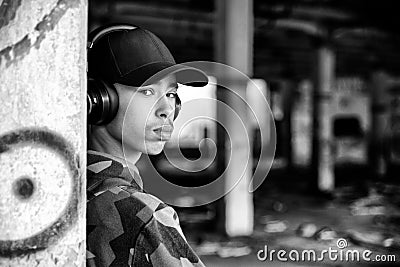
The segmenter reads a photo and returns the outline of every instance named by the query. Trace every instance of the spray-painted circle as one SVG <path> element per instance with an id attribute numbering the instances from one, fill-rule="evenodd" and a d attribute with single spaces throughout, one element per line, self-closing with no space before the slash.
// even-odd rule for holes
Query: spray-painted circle
<path id="1" fill-rule="evenodd" d="M 7 256 L 31 253 L 46 248 L 57 240 L 76 222 L 78 210 L 78 199 L 80 195 L 79 166 L 73 147 L 62 137 L 47 130 L 35 129 L 22 129 L 0 136 L 0 160 L 2 164 L 0 180 L 0 217 L 2 221 L 0 225 L 0 256 Z"/>
<path id="2" fill-rule="evenodd" d="M 29 199 L 33 194 L 35 191 L 35 186 L 36 188 L 34 181 L 29 177 L 19 177 L 21 178 L 17 178 L 13 183 L 13 187 L 14 195 L 21 200 Z"/>

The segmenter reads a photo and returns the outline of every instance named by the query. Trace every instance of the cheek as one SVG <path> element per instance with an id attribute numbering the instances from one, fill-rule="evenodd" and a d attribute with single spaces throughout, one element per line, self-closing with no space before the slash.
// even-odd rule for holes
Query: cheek
<path id="1" fill-rule="evenodd" d="M 136 138 L 143 139 L 145 134 L 146 124 L 148 124 L 150 119 L 149 112 L 150 108 L 142 103 L 138 103 L 132 102 L 126 110 L 123 120 L 123 131 L 126 131 L 126 137 L 130 136 Z"/>
<path id="2" fill-rule="evenodd" d="M 141 99 L 134 97 L 127 107 L 126 110 L 126 114 L 133 115 L 139 119 L 137 120 L 144 121 L 148 118 L 152 118 L 151 117 L 153 110 L 152 108 L 154 104 L 150 101 Z"/>
<path id="3" fill-rule="evenodd" d="M 135 135 L 135 137 L 143 136 L 145 127 L 145 123 L 146 119 L 143 117 L 137 114 L 133 113 L 127 113 L 127 114 L 124 119 L 123 130 L 128 132 L 128 134 Z"/>

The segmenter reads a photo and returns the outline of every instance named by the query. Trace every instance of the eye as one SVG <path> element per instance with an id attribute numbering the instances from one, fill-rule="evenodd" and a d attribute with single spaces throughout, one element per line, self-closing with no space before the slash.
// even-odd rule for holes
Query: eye
<path id="1" fill-rule="evenodd" d="M 175 92 L 171 92 L 167 93 L 167 96 L 171 98 L 176 98 L 177 97 L 177 93 Z"/>
<path id="2" fill-rule="evenodd" d="M 141 90 L 140 93 L 144 94 L 145 96 L 149 96 L 153 94 L 153 91 L 150 89 L 143 89 L 145 90 Z"/>

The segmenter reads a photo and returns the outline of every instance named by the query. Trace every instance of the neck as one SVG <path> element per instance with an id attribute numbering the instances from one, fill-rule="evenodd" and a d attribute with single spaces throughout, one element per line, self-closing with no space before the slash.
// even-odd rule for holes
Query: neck
<path id="1" fill-rule="evenodd" d="M 122 159 L 126 159 L 130 164 L 136 164 L 140 157 L 142 153 L 138 151 L 134 151 L 127 149 L 123 148 L 121 140 L 117 139 L 110 134 L 106 127 L 102 126 L 92 126 L 90 134 L 88 140 L 88 149 L 109 154 L 113 156 L 118 157 Z"/>

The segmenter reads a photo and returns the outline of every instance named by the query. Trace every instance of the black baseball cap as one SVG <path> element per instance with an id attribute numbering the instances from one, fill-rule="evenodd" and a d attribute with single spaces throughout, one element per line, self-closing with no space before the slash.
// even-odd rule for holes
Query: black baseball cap
<path id="1" fill-rule="evenodd" d="M 89 36 L 88 67 L 88 73 L 91 78 L 98 78 L 111 83 L 117 83 L 139 87 L 143 85 L 152 84 L 167 75 L 173 73 L 176 75 L 177 82 L 186 85 L 199 87 L 207 85 L 208 81 L 207 75 L 201 70 L 181 64 L 177 64 L 172 55 L 164 43 L 153 33 L 145 29 L 136 26 L 123 24 L 124 26 L 113 25 L 109 27 L 102 27 L 92 32 Z"/>

